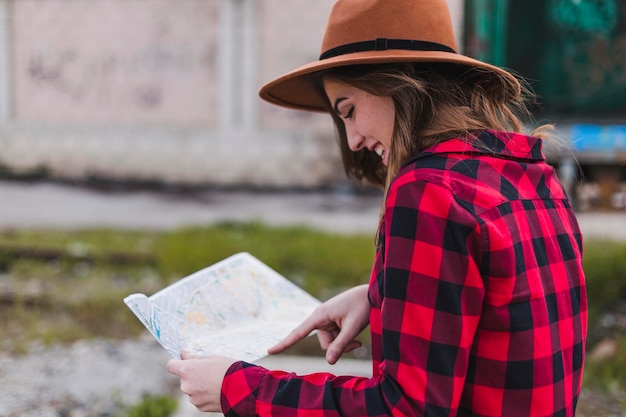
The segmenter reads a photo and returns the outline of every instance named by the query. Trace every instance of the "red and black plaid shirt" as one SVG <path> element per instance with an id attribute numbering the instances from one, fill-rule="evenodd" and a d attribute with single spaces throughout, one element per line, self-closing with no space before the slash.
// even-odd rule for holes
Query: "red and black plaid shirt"
<path id="1" fill-rule="evenodd" d="M 400 172 L 388 191 L 370 289 L 373 374 L 371 378 L 339 376 L 323 373 L 302 376 L 237 362 L 229 369 L 222 385 L 222 409 L 227 416 L 507 416 L 573 416 L 581 385 L 587 322 L 587 305 L 582 264 L 582 239 L 572 208 L 552 168 L 543 159 L 540 140 L 518 134 L 483 132 L 476 141 L 457 139 L 445 141 L 416 156 Z"/>

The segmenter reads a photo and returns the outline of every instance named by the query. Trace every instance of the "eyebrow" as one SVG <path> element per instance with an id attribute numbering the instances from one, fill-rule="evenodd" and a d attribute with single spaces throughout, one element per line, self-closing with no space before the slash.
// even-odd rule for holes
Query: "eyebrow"
<path id="1" fill-rule="evenodd" d="M 346 97 L 341 97 L 337 99 L 336 99 L 334 103 L 333 109 L 338 116 L 341 116 L 341 114 L 338 108 L 341 102 L 347 99 Z"/>

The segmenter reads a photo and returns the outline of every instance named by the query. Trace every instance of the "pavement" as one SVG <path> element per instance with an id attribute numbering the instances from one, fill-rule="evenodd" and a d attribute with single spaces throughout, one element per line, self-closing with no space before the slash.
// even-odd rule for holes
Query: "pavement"
<path id="1" fill-rule="evenodd" d="M 25 228 L 66 230 L 101 227 L 113 227 L 123 229 L 138 229 L 165 230 L 197 225 L 207 225 L 225 221 L 258 221 L 273 226 L 286 226 L 301 225 L 338 233 L 375 233 L 381 200 L 378 193 L 358 193 L 349 188 L 326 191 L 267 192 L 235 190 L 149 190 L 99 189 L 48 182 L 22 182 L 0 181 L 0 230 L 21 229 Z M 577 215 L 584 237 L 626 241 L 626 211 L 608 212 L 581 212 Z"/>
<path id="2" fill-rule="evenodd" d="M 314 192 L 270 192 L 231 190 L 138 190 L 134 191 L 90 188 L 49 182 L 22 182 L 0 181 L 0 229 L 45 228 L 66 230 L 97 227 L 112 227 L 124 229 L 141 229 L 164 230 L 186 226 L 205 225 L 223 221 L 257 221 L 276 226 L 305 225 L 325 230 L 343 233 L 372 232 L 376 228 L 380 199 L 379 195 L 358 195 L 352 191 Z"/>

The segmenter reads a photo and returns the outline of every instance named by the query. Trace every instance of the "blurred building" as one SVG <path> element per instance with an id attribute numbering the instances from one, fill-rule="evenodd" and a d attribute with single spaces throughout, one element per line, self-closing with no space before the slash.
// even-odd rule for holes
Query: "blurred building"
<path id="1" fill-rule="evenodd" d="M 261 84 L 295 67 L 317 59 L 326 19 L 335 0 L 31 0 L 0 1 L 0 169 L 13 174 L 40 174 L 67 179 L 129 180 L 179 184 L 318 187 L 344 180 L 330 117 L 325 115 L 282 109 L 262 102 L 256 95 Z M 459 23 L 463 13 L 457 0 L 454 16 Z"/>
<path id="2" fill-rule="evenodd" d="M 341 176 L 331 123 L 322 115 L 282 110 L 261 101 L 256 94 L 262 83 L 290 68 L 316 58 L 331 0 L 170 0 L 17 0 L 0 2 L 0 163 L 6 171 L 17 173 L 40 171 L 55 177 L 78 179 L 109 179 L 191 184 L 299 186 L 315 186 L 331 183 Z"/>
<path id="3" fill-rule="evenodd" d="M 60 178 L 129 180 L 179 184 L 314 187 L 334 184 L 344 179 L 330 119 L 325 115 L 284 109 L 262 102 L 256 94 L 261 85 L 279 74 L 317 58 L 327 16 L 335 0 L 0 0 L 0 170 L 16 174 L 38 172 Z M 580 163 L 588 179 L 608 178 L 616 184 L 623 180 L 626 148 L 626 0 L 449 0 L 460 49 L 470 55 L 516 71 L 528 78 L 544 105 L 535 109 L 538 119 L 556 122 L 572 145 L 573 153 L 556 152 L 552 157 L 570 183 L 575 183 L 575 163 Z"/>

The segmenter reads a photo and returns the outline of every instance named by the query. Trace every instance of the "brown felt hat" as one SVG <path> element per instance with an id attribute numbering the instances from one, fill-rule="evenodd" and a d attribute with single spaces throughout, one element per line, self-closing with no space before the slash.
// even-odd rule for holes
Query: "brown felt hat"
<path id="1" fill-rule="evenodd" d="M 451 63 L 466 67 L 477 74 L 476 80 L 496 93 L 515 95 L 520 94 L 520 84 L 512 74 L 500 68 L 457 53 L 451 18 L 446 0 L 338 0 L 331 11 L 322 44 L 319 60 L 300 67 L 264 85 L 259 92 L 261 98 L 276 105 L 303 110 L 325 111 L 324 103 L 316 92 L 310 80 L 312 74 L 335 67 L 360 64 L 405 63 L 409 62 L 440 63 Z"/>

